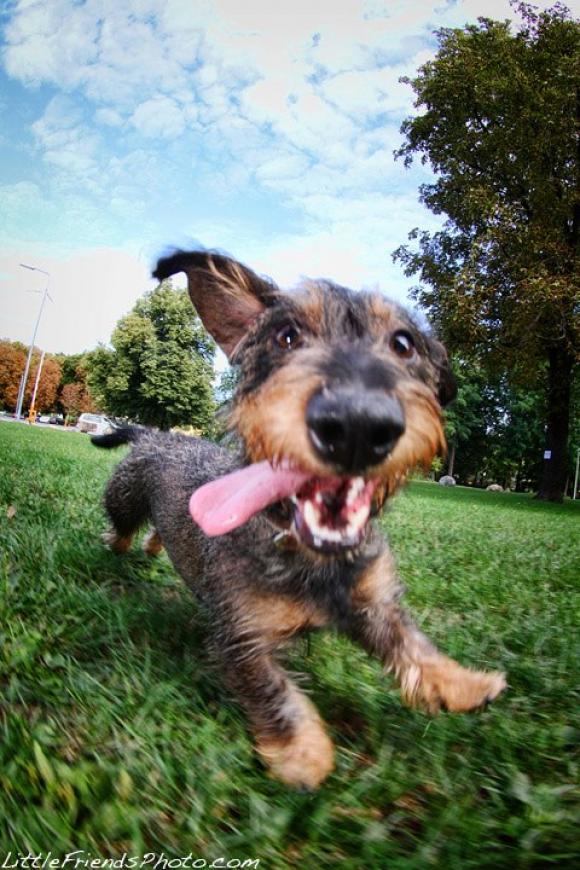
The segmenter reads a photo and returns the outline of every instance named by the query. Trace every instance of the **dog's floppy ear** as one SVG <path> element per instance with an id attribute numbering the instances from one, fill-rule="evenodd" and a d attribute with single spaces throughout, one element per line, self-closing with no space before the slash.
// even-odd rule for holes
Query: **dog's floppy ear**
<path id="1" fill-rule="evenodd" d="M 443 344 L 433 338 L 429 338 L 429 350 L 431 359 L 435 366 L 437 371 L 438 382 L 437 383 L 438 397 L 441 407 L 445 407 L 455 399 L 457 394 L 457 383 L 453 373 L 448 354 Z"/>
<path id="2" fill-rule="evenodd" d="M 153 277 L 160 281 L 182 271 L 186 273 L 190 298 L 206 329 L 229 357 L 257 318 L 273 301 L 277 287 L 240 263 L 222 254 L 210 251 L 198 250 L 189 252 L 177 251 L 158 260 Z"/>

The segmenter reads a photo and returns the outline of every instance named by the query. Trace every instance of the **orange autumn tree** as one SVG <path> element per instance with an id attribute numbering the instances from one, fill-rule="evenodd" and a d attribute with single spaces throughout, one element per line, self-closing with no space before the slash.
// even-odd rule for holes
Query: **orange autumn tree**
<path id="1" fill-rule="evenodd" d="M 0 344 L 0 403 L 6 410 L 15 411 L 20 382 L 25 366 L 27 352 L 23 344 L 2 340 Z"/>
<path id="2" fill-rule="evenodd" d="M 61 377 L 61 366 L 53 356 L 46 354 L 44 360 L 35 401 L 35 410 L 40 411 L 51 411 L 55 409 Z M 32 357 L 27 385 L 25 393 L 24 407 L 29 409 L 41 355 L 35 348 Z"/>
<path id="3" fill-rule="evenodd" d="M 15 411 L 17 402 L 21 378 L 25 367 L 28 350 L 23 344 L 3 339 L 0 343 L 0 402 L 7 410 Z M 61 367 L 57 359 L 50 355 L 45 355 L 43 366 L 37 392 L 35 404 L 37 410 L 48 411 L 52 410 L 56 403 L 61 376 Z M 37 372 L 41 356 L 41 352 L 35 347 L 32 357 L 24 396 L 23 411 L 29 408 Z"/>

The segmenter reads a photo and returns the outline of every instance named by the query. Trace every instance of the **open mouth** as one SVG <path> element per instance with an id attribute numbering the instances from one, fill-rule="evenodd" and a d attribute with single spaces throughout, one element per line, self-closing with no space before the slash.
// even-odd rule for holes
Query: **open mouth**
<path id="1" fill-rule="evenodd" d="M 333 553 L 351 550 L 359 546 L 364 537 L 370 515 L 373 495 L 376 488 L 376 481 L 365 481 L 363 477 L 319 477 L 293 469 L 279 467 L 275 469 L 267 462 L 260 462 L 240 469 L 208 483 L 196 490 L 191 497 L 189 507 L 192 518 L 208 536 L 222 535 L 232 531 L 269 506 L 285 501 L 294 508 L 290 530 L 301 543 L 318 552 Z"/>
<path id="2" fill-rule="evenodd" d="M 373 481 L 366 482 L 362 477 L 311 478 L 291 500 L 294 507 L 292 530 L 301 541 L 311 548 L 323 552 L 337 552 L 358 547 L 364 536 L 370 515 L 372 498 L 376 485 Z"/>

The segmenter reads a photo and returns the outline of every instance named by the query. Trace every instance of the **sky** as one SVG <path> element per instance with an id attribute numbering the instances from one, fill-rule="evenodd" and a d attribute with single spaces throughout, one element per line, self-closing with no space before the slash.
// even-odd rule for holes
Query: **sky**
<path id="1" fill-rule="evenodd" d="M 52 298 L 44 309 L 36 344 L 50 352 L 77 353 L 108 342 L 115 324 L 154 283 L 149 276 L 156 257 L 170 246 L 219 248 L 287 288 L 303 277 L 326 277 L 353 288 L 378 287 L 385 295 L 404 301 L 411 282 L 390 256 L 415 226 L 433 230 L 438 220 L 419 204 L 418 186 L 431 178 L 427 168 L 415 164 L 409 171 L 392 154 L 401 144 L 400 123 L 413 112 L 413 89 L 399 81 L 435 55 L 437 27 L 460 27 L 480 16 L 518 19 L 506 0 L 298 0 L 283 4 L 254 0 L 3 0 L 0 4 L 0 336 L 29 343 L 46 282 Z M 21 262 L 50 274 L 21 268 Z"/>

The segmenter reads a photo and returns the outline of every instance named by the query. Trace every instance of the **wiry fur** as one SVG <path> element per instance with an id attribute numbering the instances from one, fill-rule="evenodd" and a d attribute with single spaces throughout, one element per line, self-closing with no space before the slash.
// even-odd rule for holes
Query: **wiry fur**
<path id="1" fill-rule="evenodd" d="M 239 456 L 204 440 L 128 427 L 93 441 L 104 448 L 131 441 L 134 449 L 118 466 L 106 490 L 105 506 L 113 527 L 106 540 L 113 550 L 124 552 L 140 525 L 152 525 L 144 549 L 153 556 L 164 546 L 177 571 L 210 612 L 213 642 L 227 684 L 245 710 L 255 735 L 258 751 L 275 776 L 292 785 L 315 788 L 333 768 L 333 748 L 319 715 L 274 658 L 277 646 L 299 631 L 334 625 L 379 658 L 399 680 L 405 700 L 434 712 L 441 708 L 459 711 L 476 708 L 496 697 L 506 685 L 502 674 L 469 671 L 438 652 L 400 606 L 401 590 L 386 543 L 371 524 L 359 548 L 336 556 L 315 553 L 288 536 L 282 549 L 276 543 L 277 533 L 288 525 L 283 506 L 268 509 L 229 534 L 210 539 L 190 520 L 188 500 L 196 488 L 250 461 L 288 462 L 321 477 L 337 473 L 313 451 L 305 430 L 305 411 L 309 398 L 328 383 L 341 379 L 357 389 L 383 390 L 396 396 L 405 414 L 406 430 L 387 457 L 367 472 L 380 481 L 375 494 L 375 512 L 402 483 L 409 470 L 418 464 L 428 465 L 444 444 L 440 407 L 454 391 L 444 348 L 422 332 L 402 309 L 376 294 L 357 294 L 328 282 L 310 282 L 289 295 L 222 254 L 178 252 L 160 261 L 154 275 L 161 279 L 181 270 L 187 272 L 192 300 L 205 324 L 239 368 L 239 382 L 230 419 L 242 442 Z M 398 359 L 389 348 L 388 336 L 401 327 L 413 336 L 416 352 L 411 361 Z M 291 322 L 306 339 L 296 351 L 282 350 L 275 340 L 278 329 Z"/>

